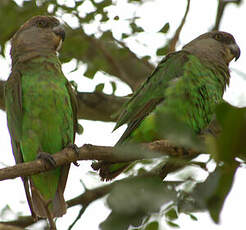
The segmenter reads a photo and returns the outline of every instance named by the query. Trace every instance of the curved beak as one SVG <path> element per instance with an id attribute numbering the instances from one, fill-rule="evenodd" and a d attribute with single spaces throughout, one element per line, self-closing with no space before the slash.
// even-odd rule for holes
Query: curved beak
<path id="1" fill-rule="evenodd" d="M 60 25 L 58 26 L 57 26 L 52 29 L 55 34 L 59 36 L 62 40 L 63 42 L 65 39 L 65 32 L 64 28 Z"/>
<path id="2" fill-rule="evenodd" d="M 239 56 L 240 57 L 241 52 L 239 47 L 235 42 L 233 45 L 232 43 L 229 47 L 232 55 L 234 56 L 235 60 L 235 61 L 238 60 Z"/>

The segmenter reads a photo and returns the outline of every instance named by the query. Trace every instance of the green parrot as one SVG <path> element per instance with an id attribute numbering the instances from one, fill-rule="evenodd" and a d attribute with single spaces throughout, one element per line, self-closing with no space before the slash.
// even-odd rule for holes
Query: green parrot
<path id="1" fill-rule="evenodd" d="M 77 128 L 77 118 L 76 116 L 77 104 L 75 92 L 61 70 L 61 65 L 57 56 L 57 52 L 61 47 L 62 42 L 65 37 L 65 33 L 59 22 L 56 18 L 49 16 L 35 16 L 22 25 L 12 38 L 11 43 L 12 70 L 5 87 L 5 101 L 8 127 L 11 138 L 12 148 L 16 163 L 28 162 L 40 157 L 54 165 L 56 161 L 49 155 L 60 151 L 65 147 L 73 145 Z M 61 217 L 66 211 L 66 204 L 63 195 L 69 171 L 70 165 L 68 164 L 50 171 L 27 177 L 22 178 L 28 202 L 32 215 L 47 218 Z"/>
<path id="2" fill-rule="evenodd" d="M 166 130 L 160 122 L 166 120 L 166 125 L 169 126 L 168 122 L 171 118 L 189 128 L 194 134 L 198 134 L 208 127 L 213 117 L 216 105 L 222 101 L 224 91 L 230 80 L 230 75 L 228 65 L 232 59 L 238 59 L 240 55 L 240 50 L 233 36 L 229 33 L 218 31 L 214 31 L 203 34 L 185 45 L 181 51 L 170 53 L 162 60 L 154 71 L 123 107 L 115 128 L 116 129 L 126 123 L 128 126 L 116 145 L 120 145 L 128 143 L 149 142 L 163 138 L 162 133 L 168 132 L 167 137 L 172 131 L 172 125 Z M 129 166 L 129 163 L 119 163 L 115 164 L 101 161 L 93 164 L 92 167 L 99 172 L 102 179 L 109 180 L 113 179 Z"/>

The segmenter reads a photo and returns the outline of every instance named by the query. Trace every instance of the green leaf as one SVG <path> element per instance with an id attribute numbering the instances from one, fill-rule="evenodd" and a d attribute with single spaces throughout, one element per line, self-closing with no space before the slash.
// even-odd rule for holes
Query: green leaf
<path id="1" fill-rule="evenodd" d="M 188 214 L 192 220 L 197 221 L 198 221 L 198 218 L 194 215 L 190 213 Z"/>
<path id="2" fill-rule="evenodd" d="M 219 166 L 217 166 L 216 170 L 209 175 L 205 182 L 197 184 L 193 192 L 193 196 L 198 203 L 201 208 L 208 209 L 211 216 L 213 220 L 217 223 L 219 222 L 219 216 L 221 211 L 223 207 L 224 202 L 227 196 L 231 189 L 231 187 L 233 183 L 235 173 L 237 168 L 237 164 L 227 165 L 223 164 L 225 165 Z"/>
<path id="3" fill-rule="evenodd" d="M 79 135 L 83 134 L 84 129 L 82 125 L 78 123 L 77 124 L 77 128 L 76 126 L 77 130 L 76 128 L 76 133 L 80 134 Z"/>
<path id="4" fill-rule="evenodd" d="M 116 90 L 117 89 L 116 84 L 114 81 L 110 81 L 110 83 L 112 87 L 112 92 L 113 90 L 112 94 L 114 95 Z"/>
<path id="5" fill-rule="evenodd" d="M 169 46 L 167 45 L 161 48 L 157 49 L 156 54 L 158 56 L 162 56 L 166 55 L 169 49 Z"/>
<path id="6" fill-rule="evenodd" d="M 167 22 L 159 31 L 159 32 L 164 33 L 164 34 L 168 32 L 170 27 L 170 24 Z"/>
<path id="7" fill-rule="evenodd" d="M 159 223 L 156 221 L 150 223 L 143 229 L 146 230 L 158 230 L 159 228 Z"/>
<path id="8" fill-rule="evenodd" d="M 216 148 L 214 152 L 213 151 L 213 156 L 216 161 L 223 161 L 231 164 L 236 156 L 246 152 L 245 138 L 246 134 L 246 108 L 238 108 L 231 105 L 227 103 L 222 103 L 217 107 L 216 112 L 216 117 L 218 121 L 221 126 L 222 132 L 218 139 L 216 143 Z"/>
<path id="9" fill-rule="evenodd" d="M 89 23 L 95 19 L 96 14 L 95 10 L 94 12 L 87 13 L 85 18 L 83 18 L 83 21 L 87 23 Z"/>
<path id="10" fill-rule="evenodd" d="M 108 31 L 106 31 L 102 34 L 101 39 L 106 40 L 112 40 L 113 34 L 112 36 L 112 31 L 106 30 Z"/>
<path id="11" fill-rule="evenodd" d="M 99 3 L 95 3 L 95 1 L 93 1 L 96 7 L 97 7 L 97 11 L 101 11 L 102 10 L 106 7 L 112 5 L 112 0 L 105 0 L 101 1 Z"/>
<path id="12" fill-rule="evenodd" d="M 107 13 L 104 12 L 100 15 L 102 15 L 102 17 L 100 21 L 103 22 L 105 22 L 109 20 Z"/>
<path id="13" fill-rule="evenodd" d="M 171 209 L 167 212 L 165 213 L 166 217 L 170 220 L 174 220 L 178 218 L 178 216 L 176 210 L 173 208 Z"/>
<path id="14" fill-rule="evenodd" d="M 151 57 L 148 55 L 145 56 L 141 58 L 143 61 L 149 61 Z"/>
<path id="15" fill-rule="evenodd" d="M 84 76 L 88 78 L 93 79 L 95 74 L 97 71 L 95 68 L 89 65 L 88 66 L 86 72 L 85 71 Z"/>
<path id="16" fill-rule="evenodd" d="M 105 84 L 103 83 L 101 83 L 97 85 L 95 89 L 95 92 L 102 92 L 104 88 Z"/>
<path id="17" fill-rule="evenodd" d="M 143 32 L 144 31 L 142 27 L 138 26 L 135 22 L 131 22 L 133 23 L 130 23 L 130 27 L 132 28 L 132 32 L 135 33 Z"/>
<path id="18" fill-rule="evenodd" d="M 167 221 L 167 224 L 172 227 L 175 228 L 179 228 L 181 227 L 177 224 L 173 222 L 169 221 Z"/>
<path id="19" fill-rule="evenodd" d="M 162 205 L 176 199 L 176 191 L 169 189 L 165 186 L 160 178 L 154 177 L 145 177 L 141 178 L 133 178 L 122 181 L 116 184 L 108 197 L 107 202 L 109 207 L 112 211 L 108 218 L 103 222 L 100 226 L 102 230 L 109 230 L 113 229 L 122 230 L 127 230 L 130 225 L 135 226 L 139 226 L 142 222 L 144 218 L 152 213 L 158 212 Z"/>
<path id="20" fill-rule="evenodd" d="M 127 37 L 131 36 L 125 33 L 122 33 L 122 39 L 129 38 Z"/>

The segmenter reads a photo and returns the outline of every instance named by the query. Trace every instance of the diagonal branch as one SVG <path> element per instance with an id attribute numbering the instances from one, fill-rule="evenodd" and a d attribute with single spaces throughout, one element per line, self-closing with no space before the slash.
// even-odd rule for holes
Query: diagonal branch
<path id="1" fill-rule="evenodd" d="M 181 147 L 179 148 L 171 144 L 165 140 L 160 140 L 155 142 L 139 145 L 129 145 L 125 147 L 114 147 L 100 146 L 90 145 L 86 144 L 78 149 L 78 153 L 74 153 L 74 151 L 70 148 L 66 148 L 62 150 L 62 151 L 52 155 L 55 161 L 57 166 L 59 166 L 77 161 L 78 160 L 105 160 L 109 162 L 127 162 L 142 159 L 155 158 L 163 156 L 187 156 L 187 153 L 193 156 L 200 154 L 200 152 L 192 150 L 187 150 Z M 34 161 L 30 162 L 23 163 L 1 169 L 0 170 L 0 181 L 8 179 L 12 179 L 18 177 L 22 177 L 37 174 L 46 171 L 54 169 L 51 165 L 49 165 L 44 161 L 39 159 Z"/>
<path id="2" fill-rule="evenodd" d="M 190 0 L 187 0 L 187 5 L 185 13 L 181 22 L 175 33 L 175 34 L 171 40 L 170 40 L 168 45 L 169 49 L 168 53 L 169 52 L 174 52 L 175 50 L 175 48 L 180 36 L 180 34 L 182 30 L 186 20 L 190 7 Z"/>

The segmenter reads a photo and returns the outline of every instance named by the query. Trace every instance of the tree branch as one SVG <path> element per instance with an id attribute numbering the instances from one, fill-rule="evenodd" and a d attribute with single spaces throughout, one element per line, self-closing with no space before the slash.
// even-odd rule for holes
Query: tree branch
<path id="1" fill-rule="evenodd" d="M 118 182 L 130 180 L 133 178 L 131 177 L 129 178 L 125 178 L 119 181 L 115 181 L 109 184 L 105 185 L 92 189 L 86 189 L 85 192 L 78 196 L 74 198 L 67 201 L 68 208 L 70 208 L 77 205 L 81 205 L 83 207 L 82 210 L 83 211 L 94 201 L 103 197 L 109 193 Z M 181 148 L 176 149 L 174 152 L 174 148 L 169 145 L 166 141 L 158 141 L 151 143 L 149 147 L 150 149 L 151 150 L 162 150 L 167 149 L 165 150 L 169 151 L 170 155 L 176 155 L 176 156 L 181 154 Z M 10 221 L 4 222 L 0 222 L 0 223 L 10 225 L 22 227 L 24 228 L 33 224 L 36 223 L 32 217 L 33 216 L 19 216 L 18 219 Z M 161 164 L 155 167 L 155 168 L 148 172 L 142 175 L 138 176 L 134 176 L 135 178 L 145 176 L 160 176 L 162 177 L 163 168 L 161 162 Z M 179 182 L 181 181 L 177 182 L 171 181 L 173 182 L 165 182 L 168 184 L 177 183 L 181 183 Z M 40 219 L 37 221 L 39 221 L 44 219 Z M 74 225 L 75 223 L 77 221 L 74 221 Z"/>
<path id="2" fill-rule="evenodd" d="M 127 47 L 127 46 L 124 42 L 117 39 L 112 36 L 112 40 L 113 40 L 129 52 L 129 55 L 138 61 L 140 60 L 136 54 L 129 49 L 131 48 Z M 141 59 L 144 64 L 148 67 L 150 71 L 153 71 L 154 67 L 155 69 L 154 65 L 152 65 L 149 61 L 144 59 L 145 60 Z"/>
<path id="3" fill-rule="evenodd" d="M 186 158 L 197 156 L 201 152 L 186 149 L 172 145 L 166 140 L 160 140 L 150 143 L 146 143 L 139 145 L 136 149 L 136 145 L 124 148 L 107 147 L 101 146 L 85 145 L 79 149 L 79 155 L 78 159 L 83 160 L 88 160 L 92 159 L 101 160 L 105 160 L 113 162 L 134 160 L 146 158 L 150 158 L 163 156 L 182 157 Z M 111 183 L 94 189 L 86 189 L 84 193 L 72 199 L 67 201 L 68 208 L 78 205 L 82 205 L 83 207 L 80 214 L 94 201 L 101 198 L 110 192 L 112 189 L 119 181 L 115 181 Z M 20 176 L 24 176 L 51 169 L 46 167 L 45 162 L 37 160 L 32 162 L 19 164 L 19 165 L 6 168 L 0 170 L 0 180 Z M 68 148 L 60 152 L 53 155 L 58 167 L 62 163 L 69 163 L 75 161 L 77 158 L 72 149 Z M 35 222 L 31 216 L 21 216 L 17 220 L 5 222 L 0 222 L 0 223 L 22 227 L 26 227 L 35 223 Z M 163 178 L 163 176 L 167 171 L 163 165 L 165 164 L 161 163 L 152 170 L 139 176 L 159 176 Z M 177 160 L 172 160 L 176 163 L 172 165 L 179 169 L 184 165 L 184 161 L 180 161 L 177 167 Z M 168 167 L 168 170 L 173 171 L 174 168 Z M 133 178 L 125 178 L 121 180 L 127 180 Z M 168 161 L 168 166 L 173 161 Z M 4 178 L 3 177 L 6 173 L 8 176 Z M 75 219 L 74 224 L 77 223 Z"/>
<path id="4" fill-rule="evenodd" d="M 78 114 L 77 114 L 79 119 L 97 120 L 104 121 L 116 121 L 117 117 L 112 117 L 112 115 L 118 112 L 122 106 L 128 99 L 127 97 L 119 97 L 112 95 L 107 95 L 103 93 L 96 92 L 90 93 L 79 92 L 77 96 L 78 102 Z"/>
<path id="5" fill-rule="evenodd" d="M 197 155 L 201 153 L 193 150 L 187 150 L 181 147 L 179 148 L 170 144 L 167 140 L 161 140 L 150 143 L 139 145 L 130 145 L 123 147 L 116 147 L 96 146 L 87 144 L 79 148 L 78 156 L 71 148 L 66 148 L 60 152 L 52 155 L 55 161 L 57 166 L 59 166 L 77 161 L 78 160 L 105 160 L 109 162 L 127 162 L 142 159 L 155 158 L 163 156 L 179 156 L 183 155 L 187 156 L 187 153 L 191 155 Z M 23 163 L 1 169 L 0 170 L 0 181 L 13 178 L 27 176 L 37 174 L 46 171 L 54 169 L 51 165 L 49 165 L 44 161 L 39 159 L 34 161 L 30 162 Z"/>
<path id="6" fill-rule="evenodd" d="M 14 226 L 3 224 L 0 223 L 0 230 L 23 230 L 25 229 L 21 228 Z"/>
<path id="7" fill-rule="evenodd" d="M 240 4 L 243 1 L 239 0 L 218 0 L 218 4 L 216 18 L 214 28 L 213 26 L 212 31 L 219 30 L 220 25 L 222 17 L 224 13 L 224 11 L 228 3 Z"/>
<path id="8" fill-rule="evenodd" d="M 106 38 L 102 37 L 98 39 L 91 35 L 87 35 L 81 28 L 76 29 L 72 29 L 68 27 L 66 30 L 67 38 L 63 45 L 62 49 L 59 56 L 62 62 L 70 60 L 72 57 L 87 64 L 92 70 L 92 72 L 103 71 L 110 75 L 115 76 L 123 81 L 127 84 L 133 89 L 135 89 L 146 79 L 149 74 L 153 71 L 154 67 L 151 70 L 150 65 L 147 66 L 145 62 L 141 59 L 131 54 L 128 49 L 124 47 L 120 47 L 115 43 L 113 39 Z M 71 46 L 79 48 L 77 49 L 71 49 Z M 81 49 L 81 52 L 78 52 L 78 49 Z"/>
<path id="9" fill-rule="evenodd" d="M 179 39 L 180 34 L 185 23 L 190 7 L 190 0 L 187 0 L 187 5 L 185 13 L 181 22 L 175 33 L 175 34 L 171 40 L 169 41 L 168 48 L 169 46 L 168 52 L 174 52 L 175 50 L 176 45 Z"/>

